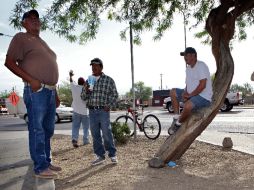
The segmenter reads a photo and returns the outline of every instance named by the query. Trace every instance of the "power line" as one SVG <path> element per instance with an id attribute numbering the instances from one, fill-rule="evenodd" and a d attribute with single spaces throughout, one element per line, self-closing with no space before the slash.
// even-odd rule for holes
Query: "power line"
<path id="1" fill-rule="evenodd" d="M 0 36 L 13 37 L 13 36 L 7 34 L 1 33 L 0 32 Z"/>

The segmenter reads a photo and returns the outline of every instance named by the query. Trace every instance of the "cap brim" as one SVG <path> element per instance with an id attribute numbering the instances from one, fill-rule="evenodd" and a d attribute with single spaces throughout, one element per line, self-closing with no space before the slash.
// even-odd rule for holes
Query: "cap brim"
<path id="1" fill-rule="evenodd" d="M 180 52 L 180 56 L 184 56 L 185 54 L 185 52 Z"/>
<path id="2" fill-rule="evenodd" d="M 102 63 L 97 62 L 93 62 L 89 64 L 91 65 L 95 64 L 98 65 L 102 65 Z"/>

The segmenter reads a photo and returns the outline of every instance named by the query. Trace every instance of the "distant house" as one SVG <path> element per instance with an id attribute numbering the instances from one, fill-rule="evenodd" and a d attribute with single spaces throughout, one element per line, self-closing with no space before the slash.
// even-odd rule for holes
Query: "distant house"
<path id="1" fill-rule="evenodd" d="M 156 90 L 154 91 L 153 91 L 152 106 L 162 106 L 164 98 L 169 97 L 170 90 Z"/>
<path id="2" fill-rule="evenodd" d="M 3 114 L 8 114 L 8 109 L 6 107 L 5 98 L 0 98 L 0 112 L 1 116 Z"/>

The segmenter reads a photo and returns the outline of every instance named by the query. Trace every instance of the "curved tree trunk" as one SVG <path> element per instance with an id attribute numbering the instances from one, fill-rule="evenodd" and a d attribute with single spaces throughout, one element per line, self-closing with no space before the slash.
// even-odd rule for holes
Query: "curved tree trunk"
<path id="1" fill-rule="evenodd" d="M 234 72 L 234 65 L 229 46 L 229 42 L 232 38 L 234 33 L 235 18 L 233 17 L 231 13 L 227 13 L 228 9 L 227 9 L 221 5 L 217 8 L 212 10 L 210 13 L 206 23 L 206 28 L 212 38 L 212 51 L 216 61 L 217 70 L 213 84 L 213 93 L 212 104 L 209 108 L 204 108 L 194 113 L 181 127 L 174 135 L 168 137 L 168 138 L 160 148 L 153 158 L 149 162 L 149 166 L 154 167 L 163 167 L 167 162 L 171 160 L 173 161 L 179 159 L 186 151 L 195 139 L 202 133 L 215 117 L 224 101 L 227 92 L 230 86 Z"/>

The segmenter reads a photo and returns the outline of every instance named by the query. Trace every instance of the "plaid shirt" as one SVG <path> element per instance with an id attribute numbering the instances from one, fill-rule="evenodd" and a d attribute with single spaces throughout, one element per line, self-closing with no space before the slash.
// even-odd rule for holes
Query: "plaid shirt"
<path id="1" fill-rule="evenodd" d="M 115 107 L 117 98 L 118 98 L 118 94 L 114 80 L 110 77 L 102 73 L 102 74 L 100 77 L 96 82 L 91 93 L 90 93 L 88 98 L 87 101 L 87 106 L 106 106 L 111 107 L 109 108 Z"/>

